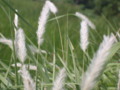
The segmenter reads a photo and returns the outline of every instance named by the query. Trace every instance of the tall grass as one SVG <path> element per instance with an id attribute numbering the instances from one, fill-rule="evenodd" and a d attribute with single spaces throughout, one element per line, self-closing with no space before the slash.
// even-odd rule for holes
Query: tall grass
<path id="1" fill-rule="evenodd" d="M 96 30 L 89 30 L 89 36 L 87 37 L 89 42 L 89 46 L 87 46 L 84 53 L 82 49 L 79 44 L 80 40 L 79 28 L 83 28 L 78 24 L 82 21 L 76 16 L 75 12 L 79 10 L 80 6 L 77 6 L 67 5 L 55 3 L 58 9 L 58 14 L 54 15 L 50 15 L 49 19 L 46 19 L 44 27 L 45 33 L 44 30 L 41 37 L 37 37 L 36 33 L 38 20 L 40 11 L 42 11 L 42 8 L 44 5 L 43 1 L 42 3 L 25 0 L 21 1 L 17 1 L 11 0 L 11 2 L 0 0 L 0 13 L 1 11 L 0 17 L 2 17 L 0 23 L 0 52 L 4 52 L 0 54 L 0 68 L 1 72 L 0 79 L 0 89 L 18 89 L 25 90 L 29 89 L 34 90 L 35 88 L 38 90 L 57 90 L 64 90 L 62 89 L 69 90 L 88 90 L 92 89 L 97 90 L 113 90 L 117 89 L 118 80 L 117 79 L 119 67 L 120 66 L 119 61 L 119 51 L 120 45 L 119 41 L 111 44 L 110 42 L 113 35 L 109 36 L 112 31 L 115 35 L 119 27 L 118 22 L 113 20 L 111 22 L 104 16 L 95 16 L 91 13 L 87 14 L 89 11 L 85 12 L 81 10 L 86 16 L 85 17 L 84 21 L 89 21 L 86 19 L 87 15 L 91 21 L 95 23 Z M 19 27 L 23 28 L 25 36 L 14 32 L 15 29 L 19 31 Z M 39 49 L 38 45 L 37 40 L 42 37 L 44 40 Z M 14 20 L 14 16 L 19 18 L 19 20 L 15 22 Z M 15 54 L 14 56 L 14 48 L 17 53 L 17 59 Z M 19 37 L 18 36 L 19 40 L 15 38 L 16 33 Z M 92 22 L 87 22 L 88 25 L 95 27 L 89 23 Z M 109 60 L 109 62 L 104 62 L 104 60 Z M 53 11 L 50 7 L 51 12 L 56 13 Z M 90 88 L 83 88 L 89 86 L 90 84 Z M 99 43 L 103 41 L 102 45 Z M 51 3 L 50 6 L 54 6 Z M 15 9 L 18 9 L 17 13 Z M 104 65 L 107 68 L 103 68 Z M 65 68 L 62 71 L 61 68 Z M 20 68 L 20 74 L 18 71 Z M 90 82 L 89 79 L 93 79 Z M 6 46 L 8 45 L 11 49 Z M 17 23 L 19 21 L 19 26 Z M 102 37 L 107 34 L 107 36 Z M 99 44 L 100 46 L 98 50 L 98 48 Z M 104 49 L 100 51 L 99 49 Z M 9 33 L 12 32 L 12 35 Z M 26 45 L 25 42 L 25 38 L 26 40 Z M 18 46 L 17 48 L 16 50 L 16 46 Z M 28 3 L 28 5 L 25 4 Z M 60 73 L 57 72 L 60 71 Z"/>

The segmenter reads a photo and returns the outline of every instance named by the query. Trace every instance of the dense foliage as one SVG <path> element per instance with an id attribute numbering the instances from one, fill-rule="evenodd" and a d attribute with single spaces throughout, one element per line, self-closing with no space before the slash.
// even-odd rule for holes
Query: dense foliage
<path id="1" fill-rule="evenodd" d="M 95 13 L 100 15 L 103 14 L 109 16 L 113 15 L 117 15 L 120 14 L 120 0 L 52 0 L 55 1 L 61 1 L 70 3 L 74 3 L 79 5 L 83 5 L 83 9 L 93 9 Z"/>
<path id="2" fill-rule="evenodd" d="M 59 70 L 64 67 L 65 67 L 66 71 L 67 71 L 67 75 L 65 83 L 65 90 L 80 90 L 79 86 L 81 82 L 83 73 L 87 70 L 90 63 L 99 46 L 103 39 L 103 35 L 110 35 L 110 33 L 112 33 L 116 34 L 116 33 L 120 27 L 120 18 L 111 16 L 111 17 L 112 18 L 108 19 L 103 15 L 99 16 L 94 14 L 93 11 L 95 11 L 94 5 L 91 1 L 91 4 L 88 3 L 87 5 L 83 3 L 82 5 L 76 5 L 73 1 L 75 0 L 52 0 L 57 7 L 58 8 L 58 12 L 56 16 L 51 13 L 46 26 L 46 30 L 44 34 L 44 41 L 40 48 L 41 49 L 46 52 L 44 53 L 36 54 L 32 54 L 28 46 L 29 45 L 33 45 L 36 49 L 37 47 L 37 41 L 36 32 L 38 25 L 38 19 L 40 15 L 42 8 L 44 4 L 45 0 L 0 0 L 0 34 L 1 32 L 0 38 L 4 36 L 1 35 L 3 34 L 7 39 L 14 40 L 14 19 L 15 9 L 17 9 L 19 17 L 19 24 L 18 26 L 24 30 L 26 39 L 26 45 L 28 53 L 28 57 L 25 63 L 27 66 L 28 64 L 28 69 L 30 69 L 29 65 L 35 65 L 39 66 L 38 71 L 37 73 L 35 70 L 29 70 L 30 75 L 37 84 L 37 86 L 38 90 L 50 90 L 53 86 L 55 79 L 58 75 Z M 0 78 L 0 90 L 23 90 L 23 84 L 24 84 L 21 76 L 21 74 L 16 72 L 22 68 L 19 67 L 14 67 L 13 65 L 20 62 L 16 57 L 15 52 L 14 54 L 15 51 L 10 49 L 7 45 L 0 43 L 0 73 L 1 71 Z M 116 44 L 115 45 L 111 51 L 112 52 L 110 56 L 114 56 L 112 55 L 115 54 L 114 57 L 109 60 L 109 62 L 104 70 L 103 74 L 98 78 L 99 80 L 95 86 L 96 87 L 92 90 L 117 90 L 118 77 L 118 73 L 120 68 L 120 54 L 119 50 L 115 55 L 116 50 L 120 48 L 120 42 Z M 80 25 L 81 21 L 78 17 L 74 16 L 75 12 L 80 12 L 87 16 L 95 25 L 96 26 L 96 30 L 89 29 L 89 43 L 90 41 L 86 54 L 84 53 L 83 52 L 80 46 Z M 29 89 L 24 89 L 27 90 L 31 90 Z M 83 6 L 83 11 L 82 9 Z"/>

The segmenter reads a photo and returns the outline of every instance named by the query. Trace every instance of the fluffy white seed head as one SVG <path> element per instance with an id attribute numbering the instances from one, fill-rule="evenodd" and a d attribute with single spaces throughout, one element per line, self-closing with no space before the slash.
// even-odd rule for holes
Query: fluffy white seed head
<path id="1" fill-rule="evenodd" d="M 8 39 L 3 36 L 0 38 L 0 43 L 7 45 L 13 50 L 13 44 L 11 39 Z M 32 45 L 28 45 L 28 47 L 29 47 L 31 52 L 34 54 L 38 53 L 42 53 L 46 54 L 48 53 L 44 50 L 40 50 L 36 48 L 36 47 Z M 15 40 L 14 43 L 15 45 Z"/>
<path id="2" fill-rule="evenodd" d="M 42 53 L 46 54 L 48 53 L 44 50 L 39 49 L 32 45 L 28 45 L 28 47 L 29 47 L 31 52 L 33 53 L 31 54 Z"/>
<path id="3" fill-rule="evenodd" d="M 13 44 L 11 39 L 7 39 L 4 35 L 0 33 L 0 37 L 1 35 L 0 39 L 0 43 L 7 45 L 13 50 Z"/>
<path id="4" fill-rule="evenodd" d="M 0 39 L 0 43 L 7 45 L 12 49 L 13 49 L 12 40 L 11 39 L 1 38 Z"/>
<path id="5" fill-rule="evenodd" d="M 56 80 L 54 81 L 52 90 L 65 90 L 63 88 L 66 75 L 64 67 L 63 69 L 61 69 L 57 77 L 56 76 Z"/>
<path id="6" fill-rule="evenodd" d="M 84 77 L 83 78 L 81 85 L 81 90 L 92 90 L 95 85 L 97 81 L 96 79 L 98 78 L 104 67 L 107 61 L 107 58 L 110 52 L 110 50 L 116 40 L 115 36 L 112 34 L 109 36 L 104 36 L 104 38 L 101 44 L 100 45 L 98 50 L 94 56 L 90 65 L 88 68 L 88 70 L 86 72 Z"/>
<path id="7" fill-rule="evenodd" d="M 37 67 L 33 65 L 30 65 L 24 64 L 26 68 L 29 68 L 29 70 L 37 70 Z M 21 63 L 17 63 L 17 67 L 22 67 L 22 64 Z M 15 67 L 15 64 L 10 65 L 13 67 Z"/>
<path id="8" fill-rule="evenodd" d="M 80 43 L 81 49 L 85 52 L 87 48 L 89 43 L 88 38 L 88 26 L 86 21 L 82 21 L 81 23 L 80 36 Z"/>
<path id="9" fill-rule="evenodd" d="M 42 9 L 41 15 L 40 15 L 38 23 L 38 29 L 36 33 L 37 33 L 38 43 L 39 46 L 42 44 L 44 39 L 43 40 L 43 35 L 45 31 L 45 27 L 48 19 L 49 17 L 50 12 L 55 13 L 53 14 L 57 13 L 57 9 L 55 5 L 51 2 L 48 0 L 47 0 L 44 5 Z"/>
<path id="10" fill-rule="evenodd" d="M 94 24 L 84 15 L 82 13 L 76 12 L 75 15 L 79 18 L 87 22 L 88 25 L 93 29 L 95 29 L 96 28 Z"/>
<path id="11" fill-rule="evenodd" d="M 57 9 L 55 5 L 51 2 L 50 1 L 46 1 L 47 4 L 50 10 L 53 14 L 56 14 L 58 10 Z"/>
<path id="12" fill-rule="evenodd" d="M 43 35 L 45 31 L 45 28 L 47 21 L 48 18 L 50 13 L 49 11 L 49 7 L 47 3 L 47 0 L 44 6 L 43 6 L 41 14 L 39 18 L 38 25 L 38 29 L 36 33 L 37 33 L 38 43 L 38 45 L 41 45 L 44 39 L 43 40 Z"/>
<path id="13" fill-rule="evenodd" d="M 24 64 L 21 68 L 21 70 L 19 70 L 19 72 L 22 77 L 24 86 L 24 90 L 36 90 L 35 87 L 36 89 L 35 84 L 30 75 L 28 71 L 29 70 L 27 70 L 25 65 Z"/>
<path id="14" fill-rule="evenodd" d="M 16 54 L 19 60 L 20 60 L 23 64 L 26 58 L 26 54 L 28 54 L 26 52 L 25 39 L 24 33 L 22 29 L 20 27 L 16 33 L 15 38 L 15 46 Z"/>
<path id="15" fill-rule="evenodd" d="M 18 16 L 15 12 L 14 21 L 15 27 L 18 27 Z M 18 12 L 18 10 L 15 11 Z"/>
<path id="16" fill-rule="evenodd" d="M 15 12 L 14 21 L 15 28 L 14 26 L 14 31 L 16 34 L 16 28 L 18 28 L 18 16 Z M 17 8 L 16 11 L 17 12 L 18 12 Z"/>

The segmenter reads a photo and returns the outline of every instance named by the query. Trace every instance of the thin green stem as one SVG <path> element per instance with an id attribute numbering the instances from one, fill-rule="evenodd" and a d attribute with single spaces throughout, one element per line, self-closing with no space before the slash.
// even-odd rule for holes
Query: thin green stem
<path id="1" fill-rule="evenodd" d="M 56 46 L 55 41 L 56 35 L 55 37 L 56 33 L 55 35 L 55 31 L 54 29 L 53 41 L 53 47 L 54 45 L 53 50 L 53 83 L 55 79 L 55 74 L 56 62 L 56 50 L 54 49 L 56 48 L 55 44 Z"/>
<path id="2" fill-rule="evenodd" d="M 54 48 L 53 59 L 53 83 L 55 79 L 55 71 L 56 61 L 55 54 L 55 50 Z"/>
<path id="3" fill-rule="evenodd" d="M 37 65 L 36 76 L 36 90 L 38 90 L 37 85 L 38 73 L 38 68 L 39 56 L 39 52 L 37 55 L 37 60 L 36 67 Z M 38 43 L 38 50 L 40 50 L 40 45 Z"/>
<path id="4" fill-rule="evenodd" d="M 62 50 L 63 55 L 62 53 L 63 56 L 63 60 L 64 58 L 64 52 L 63 43 L 61 31 L 60 25 L 58 20 L 56 14 L 55 15 L 58 26 L 59 33 L 60 37 L 60 41 Z"/>
<path id="5" fill-rule="evenodd" d="M 15 50 L 14 39 L 14 29 L 12 28 L 13 30 L 11 30 L 12 41 L 13 49 L 13 58 L 15 65 L 15 69 L 16 79 L 15 83 L 16 81 L 15 85 L 18 86 L 19 85 L 18 78 L 18 74 L 17 70 L 18 72 L 17 65 L 17 60 Z M 11 13 L 9 8 L 9 14 L 10 20 L 9 18 L 10 22 L 10 26 L 13 27 L 12 26 Z M 18 88 L 15 90 L 20 90 Z"/>

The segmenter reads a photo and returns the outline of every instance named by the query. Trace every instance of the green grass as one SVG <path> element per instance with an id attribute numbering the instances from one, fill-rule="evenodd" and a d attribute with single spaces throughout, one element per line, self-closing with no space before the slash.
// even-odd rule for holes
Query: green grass
<path id="1" fill-rule="evenodd" d="M 58 8 L 59 12 L 57 13 L 57 17 L 60 16 L 64 15 L 64 16 L 58 19 L 58 22 L 56 21 L 55 16 L 51 14 L 51 15 L 48 22 L 46 26 L 46 31 L 44 37 L 44 42 L 40 48 L 48 52 L 46 53 L 48 54 L 40 54 L 38 58 L 39 58 L 38 63 L 39 68 L 38 75 L 38 79 L 41 81 L 38 81 L 38 86 L 39 90 L 43 90 L 44 87 L 47 87 L 47 90 L 52 87 L 52 82 L 57 74 L 59 70 L 57 67 L 61 68 L 65 67 L 67 71 L 67 78 L 65 87 L 68 88 L 65 90 L 79 90 L 78 86 L 81 80 L 82 72 L 86 70 L 90 62 L 90 58 L 92 58 L 98 47 L 103 38 L 104 33 L 105 34 L 110 34 L 111 32 L 115 33 L 119 28 L 120 22 L 118 17 L 112 17 L 108 19 L 103 15 L 102 16 L 98 16 L 94 14 L 93 14 L 92 10 L 83 10 L 82 11 L 81 6 L 73 5 L 67 3 L 55 2 L 55 4 Z M 25 32 L 26 36 L 27 40 L 26 38 L 27 43 L 31 44 L 33 43 L 37 48 L 37 41 L 36 32 L 38 24 L 38 18 L 40 14 L 44 2 L 39 1 L 25 0 L 7 0 L 7 1 L 14 9 L 18 9 L 18 14 L 22 17 L 19 17 L 19 26 L 23 28 Z M 3 89 L 12 90 L 17 88 L 18 87 L 22 88 L 22 81 L 20 76 L 18 73 L 18 86 L 16 86 L 16 81 L 15 68 L 11 67 L 11 64 L 15 63 L 14 62 L 14 56 L 12 51 L 6 46 L 2 44 L 0 44 L 0 69 L 1 73 L 0 78 L 0 87 Z M 105 69 L 105 71 L 100 78 L 100 80 L 97 84 L 95 88 L 95 90 L 116 90 L 118 77 L 117 78 L 119 67 L 120 67 L 119 60 L 119 52 L 114 55 L 114 56 L 110 61 Z M 84 55 L 79 45 L 80 40 L 79 39 L 80 35 L 79 37 L 80 20 L 76 17 L 73 14 L 77 11 L 81 12 L 83 13 L 90 18 L 90 19 L 96 26 L 96 30 L 91 30 L 89 31 L 90 35 L 90 44 L 87 51 L 89 56 Z M 0 3 L 0 32 L 8 38 L 14 38 L 13 35 L 13 24 L 14 12 L 1 0 Z M 25 63 L 32 63 L 30 64 L 36 65 L 37 61 L 37 55 L 33 56 L 29 52 L 30 58 L 26 60 L 27 62 Z M 35 77 L 35 71 L 30 71 L 31 74 L 34 79 Z M 45 74 L 42 69 L 40 69 L 44 67 L 46 70 Z M 83 60 L 85 61 L 84 68 L 83 70 Z M 60 37 L 59 28 L 61 33 L 62 38 L 60 38 Z M 50 63 L 54 63 L 56 65 L 50 65 Z M 61 46 L 61 42 L 62 40 L 62 44 Z"/>

